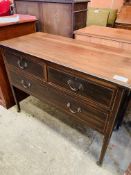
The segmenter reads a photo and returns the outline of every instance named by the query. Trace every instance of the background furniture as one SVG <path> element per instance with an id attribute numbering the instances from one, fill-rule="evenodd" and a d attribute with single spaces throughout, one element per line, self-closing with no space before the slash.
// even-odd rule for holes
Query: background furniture
<path id="1" fill-rule="evenodd" d="M 4 59 L 12 88 L 18 109 L 20 110 L 19 102 L 14 87 L 15 87 L 42 100 L 54 105 L 61 110 L 66 112 L 70 117 L 96 130 L 104 135 L 103 144 L 98 164 L 101 165 L 114 127 L 119 112 L 123 107 L 122 103 L 125 98 L 125 92 L 131 93 L 131 59 L 130 54 L 126 53 L 127 57 L 120 55 L 107 52 L 103 52 L 100 50 L 95 50 L 93 46 L 89 48 L 83 42 L 72 39 L 59 36 L 41 33 L 37 33 L 29 35 L 7 41 L 1 42 Z M 20 60 L 22 68 L 16 63 Z M 122 49 L 118 49 L 120 53 Z"/>
<path id="2" fill-rule="evenodd" d="M 91 0 L 90 5 L 90 7 L 105 8 L 109 8 L 116 9 L 120 10 L 120 9 L 123 4 L 123 1 L 125 0 Z"/>
<path id="3" fill-rule="evenodd" d="M 120 28 L 127 29 L 131 30 L 131 5 L 124 5 L 121 9 L 121 10 L 116 21 L 115 26 L 116 28 Z"/>
<path id="4" fill-rule="evenodd" d="M 28 0 L 15 0 L 16 8 L 17 13 L 26 14 L 35 15 L 40 22 L 37 28 L 40 31 L 55 34 L 69 37 L 73 37 L 73 31 L 77 29 L 82 28 L 86 26 L 87 10 L 87 8 L 88 0 L 79 0 L 75 1 L 71 0 L 36 0 L 32 1 Z"/>
<path id="5" fill-rule="evenodd" d="M 0 41 L 1 41 L 13 38 L 14 37 L 20 36 L 31 33 L 35 32 L 35 29 L 36 17 L 27 15 L 19 15 L 20 19 L 19 18 L 19 22 L 5 23 L 0 23 Z M 2 105 L 7 108 L 11 107 L 14 103 L 14 98 L 13 98 L 9 83 L 6 72 L 3 60 L 1 53 L 1 49 L 0 52 L 0 105 Z M 9 18 L 16 16 L 17 15 L 12 15 L 14 16 L 10 16 Z M 3 18 L 5 18 L 4 16 Z"/>
<path id="6" fill-rule="evenodd" d="M 88 9 L 87 20 L 87 26 L 94 25 L 104 26 L 108 26 L 113 27 L 117 16 L 117 9 L 103 8 L 90 8 Z"/>
<path id="7" fill-rule="evenodd" d="M 127 5 L 131 5 L 131 0 L 124 0 L 124 4 Z"/>
<path id="8" fill-rule="evenodd" d="M 76 39 L 88 42 L 100 44 L 110 46 L 124 49 L 129 50 L 131 51 L 131 31 L 122 29 L 111 28 L 99 26 L 91 26 L 75 31 L 75 37 Z"/>
<path id="9" fill-rule="evenodd" d="M 92 25 L 107 26 L 108 16 L 109 16 L 109 12 L 105 11 L 102 11 L 98 9 L 94 8 L 89 8 L 88 10 L 87 25 L 88 26 Z"/>

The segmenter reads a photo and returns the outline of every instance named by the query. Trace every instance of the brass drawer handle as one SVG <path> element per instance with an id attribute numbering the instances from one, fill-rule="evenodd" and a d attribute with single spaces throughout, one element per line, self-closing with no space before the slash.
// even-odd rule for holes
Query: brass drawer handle
<path id="1" fill-rule="evenodd" d="M 75 110 L 77 111 L 75 111 L 71 109 L 71 105 L 69 101 L 67 104 L 67 108 L 68 108 L 70 112 L 74 114 L 79 113 L 81 112 L 81 108 L 79 107 Z"/>
<path id="2" fill-rule="evenodd" d="M 17 63 L 19 68 L 22 69 L 28 68 L 26 67 L 28 66 L 27 62 L 22 59 L 18 59 Z"/>
<path id="3" fill-rule="evenodd" d="M 72 80 L 68 80 L 67 83 L 72 91 L 76 92 L 80 90 L 83 90 L 83 85 L 81 84 L 79 84 L 78 88 L 72 87 L 73 81 Z"/>
<path id="4" fill-rule="evenodd" d="M 21 82 L 22 86 L 26 89 L 31 87 L 31 83 L 29 81 L 28 83 L 23 80 L 21 80 Z"/>

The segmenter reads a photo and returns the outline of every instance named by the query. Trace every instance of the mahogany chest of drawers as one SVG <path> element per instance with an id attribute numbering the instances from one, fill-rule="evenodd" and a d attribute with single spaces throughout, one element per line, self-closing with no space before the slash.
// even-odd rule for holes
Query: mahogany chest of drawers
<path id="1" fill-rule="evenodd" d="M 19 100 L 17 98 L 15 90 L 17 88 L 44 101 L 55 106 L 66 113 L 75 120 L 84 124 L 96 130 L 104 136 L 102 149 L 98 163 L 99 165 L 102 164 L 105 153 L 119 112 L 125 91 L 130 93 L 131 85 L 131 79 L 129 76 L 131 73 L 130 64 L 131 66 L 131 58 L 121 56 L 113 54 L 103 54 L 101 58 L 101 51 L 89 49 L 80 42 L 72 39 L 41 33 L 36 33 L 3 42 L 1 44 L 4 59 L 10 82 L 17 106 L 19 112 L 20 110 Z M 122 77 L 123 81 L 117 80 L 113 78 L 115 74 Z M 122 68 L 118 68 L 117 64 L 122 65 Z M 122 82 L 127 78 L 127 82 Z M 101 64 L 98 63 L 101 59 Z"/>

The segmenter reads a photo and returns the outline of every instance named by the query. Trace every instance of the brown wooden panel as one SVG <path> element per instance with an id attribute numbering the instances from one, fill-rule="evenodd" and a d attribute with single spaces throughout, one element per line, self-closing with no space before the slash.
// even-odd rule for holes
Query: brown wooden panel
<path id="1" fill-rule="evenodd" d="M 26 23 L 16 24 L 3 27 L 0 27 L 0 41 L 10 39 L 15 37 L 19 37 L 20 36 L 32 33 L 36 31 L 36 28 L 35 23 L 37 22 L 28 22 Z"/>
<path id="2" fill-rule="evenodd" d="M 40 6 L 39 3 L 35 2 L 30 1 L 32 2 L 30 2 L 24 1 L 24 3 L 21 1 L 15 1 L 16 7 L 16 12 L 19 14 L 28 14 L 33 15 L 37 17 L 38 20 L 39 18 L 39 10 Z"/>
<path id="3" fill-rule="evenodd" d="M 72 17 L 71 4 L 53 3 L 35 2 L 17 1 L 16 0 L 16 5 L 17 13 L 34 15 L 37 17 L 40 22 L 40 25 L 39 30 L 44 32 L 61 35 L 66 36 L 72 36 Z"/>
<path id="4" fill-rule="evenodd" d="M 26 92 L 35 96 L 40 99 L 45 101 L 45 99 L 50 102 L 54 104 L 56 106 L 69 113 L 75 117 L 83 121 L 88 125 L 90 125 L 97 130 L 103 133 L 108 115 L 99 111 L 94 108 L 90 107 L 90 105 L 87 106 L 85 105 L 81 102 L 77 102 L 77 98 L 75 101 L 75 98 L 68 95 L 68 94 L 61 92 L 56 89 L 49 86 L 44 85 L 42 82 L 32 78 L 28 78 L 28 76 L 22 74 L 17 72 L 10 71 L 11 81 L 13 85 L 21 89 Z"/>
<path id="5" fill-rule="evenodd" d="M 19 14 L 27 14 L 36 16 L 39 21 L 37 21 L 37 25 L 36 23 L 37 29 L 38 31 L 42 31 L 43 21 L 43 19 L 42 21 L 40 16 L 41 12 L 41 4 L 40 2 L 36 2 L 30 1 L 31 2 L 23 1 L 15 1 L 16 8 L 16 12 Z"/>
<path id="6" fill-rule="evenodd" d="M 72 36 L 72 20 L 71 15 L 72 17 L 72 10 L 71 12 L 72 5 L 70 4 L 53 3 L 52 3 L 43 3 L 42 6 L 42 10 L 43 10 L 41 18 L 43 19 L 44 23 L 44 27 L 43 31 L 49 33 L 61 35 L 66 36 Z"/>
<path id="7" fill-rule="evenodd" d="M 5 53 L 6 60 L 9 65 L 13 65 L 14 66 L 20 70 L 22 70 L 36 76 L 37 77 L 43 80 L 44 78 L 45 80 L 44 69 L 44 64 L 41 65 L 40 62 L 41 64 L 41 60 L 37 62 L 36 63 L 35 59 L 32 59 L 34 58 L 23 54 L 22 54 L 15 52 L 10 51 L 12 50 L 7 50 Z"/>
<path id="8" fill-rule="evenodd" d="M 84 3 L 75 3 L 74 6 L 74 19 L 73 30 L 75 30 L 86 27 L 87 15 L 87 3 L 86 2 Z"/>
<path id="9" fill-rule="evenodd" d="M 78 11 L 85 10 L 86 9 L 87 11 L 87 2 L 77 2 L 79 3 L 75 3 L 74 6 L 74 11 Z"/>

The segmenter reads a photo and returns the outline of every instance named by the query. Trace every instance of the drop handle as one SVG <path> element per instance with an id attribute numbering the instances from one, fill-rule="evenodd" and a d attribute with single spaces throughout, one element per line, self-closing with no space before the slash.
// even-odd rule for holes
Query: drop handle
<path id="1" fill-rule="evenodd" d="M 27 89 L 31 87 L 31 83 L 29 81 L 28 83 L 23 80 L 21 80 L 21 83 L 24 88 Z"/>
<path id="2" fill-rule="evenodd" d="M 82 108 L 78 107 L 75 112 L 72 108 L 71 110 L 71 103 L 69 101 L 67 104 L 67 108 L 68 108 L 70 112 L 74 114 L 82 112 L 81 111 L 81 109 Z"/>
<path id="3" fill-rule="evenodd" d="M 76 92 L 80 90 L 83 90 L 83 85 L 81 84 L 79 84 L 77 88 L 73 87 L 72 88 L 73 81 L 72 80 L 68 80 L 67 83 L 72 91 Z"/>
<path id="4" fill-rule="evenodd" d="M 18 59 L 17 64 L 20 69 L 24 69 L 28 67 L 28 66 L 27 62 L 22 59 Z"/>

